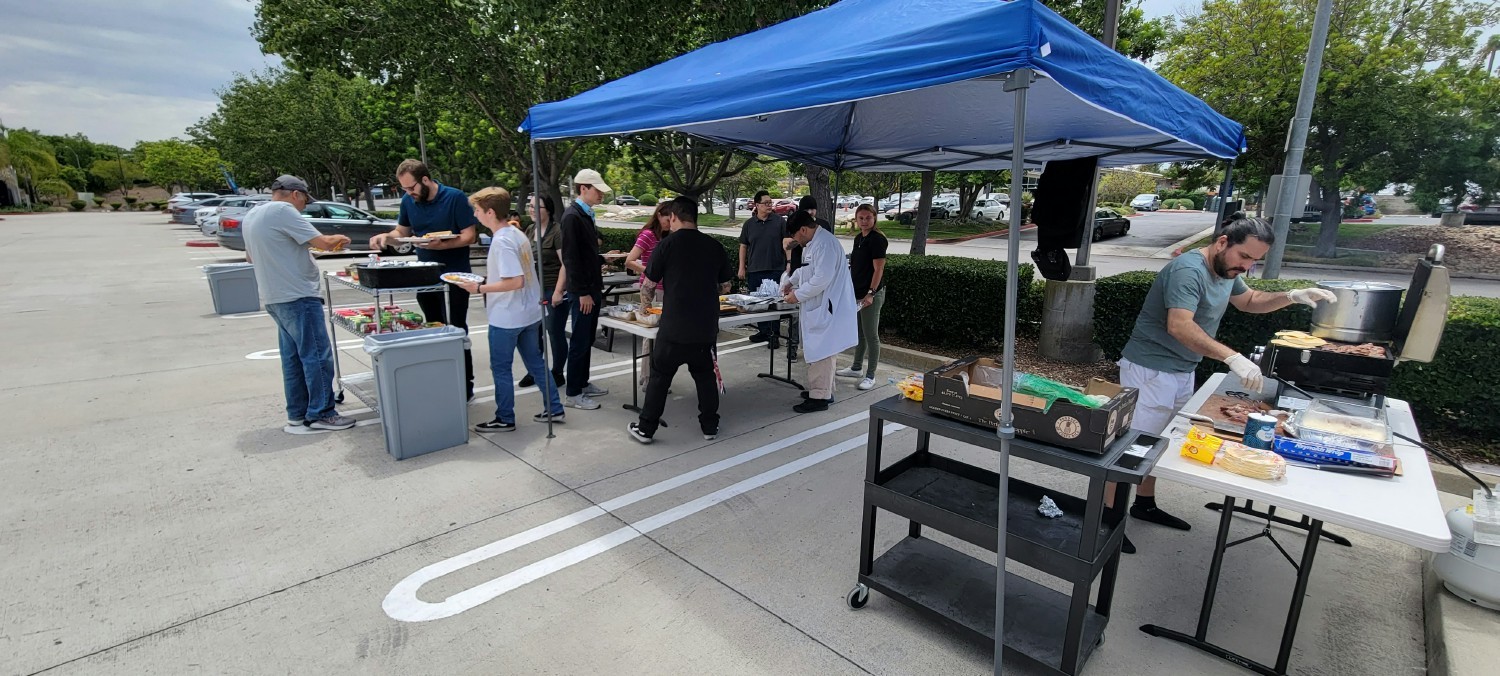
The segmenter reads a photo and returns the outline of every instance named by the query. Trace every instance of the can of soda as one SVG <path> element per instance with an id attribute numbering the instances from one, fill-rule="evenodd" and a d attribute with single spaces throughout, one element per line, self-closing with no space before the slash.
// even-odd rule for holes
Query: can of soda
<path id="1" fill-rule="evenodd" d="M 1262 413 L 1252 413 L 1248 417 L 1245 427 L 1243 442 L 1247 447 L 1265 450 L 1271 450 L 1275 437 L 1275 429 L 1278 422 L 1276 417 Z"/>

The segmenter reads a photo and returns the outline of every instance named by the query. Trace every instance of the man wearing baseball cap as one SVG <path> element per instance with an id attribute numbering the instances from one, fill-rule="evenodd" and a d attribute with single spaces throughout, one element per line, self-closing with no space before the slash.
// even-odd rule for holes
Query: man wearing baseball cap
<path id="1" fill-rule="evenodd" d="M 308 249 L 312 247 L 325 250 L 339 250 L 351 242 L 346 235 L 321 235 L 301 213 L 311 199 L 305 180 L 284 174 L 271 183 L 272 199 L 251 209 L 243 219 L 242 229 L 247 259 L 252 262 L 261 302 L 277 325 L 287 411 L 286 433 L 303 434 L 352 428 L 356 421 L 335 411 L 332 383 L 334 375 L 333 353 L 319 289 L 319 274 Z"/>
<path id="2" fill-rule="evenodd" d="M 603 301 L 602 262 L 598 249 L 600 240 L 592 208 L 603 202 L 605 193 L 613 192 L 596 170 L 583 169 L 574 176 L 576 199 L 565 211 L 559 224 L 562 241 L 561 253 L 566 290 L 573 297 L 572 325 L 567 362 L 565 406 L 585 410 L 599 409 L 600 405 L 591 398 L 606 395 L 608 391 L 589 382 L 592 346 L 597 328 L 600 307 Z"/>

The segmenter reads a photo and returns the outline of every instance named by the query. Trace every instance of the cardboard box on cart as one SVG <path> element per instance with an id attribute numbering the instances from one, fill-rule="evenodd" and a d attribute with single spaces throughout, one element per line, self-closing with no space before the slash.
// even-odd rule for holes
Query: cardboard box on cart
<path id="1" fill-rule="evenodd" d="M 1084 394 L 1109 396 L 1109 403 L 1093 409 L 1064 400 L 1054 401 L 1049 408 L 1045 399 L 1020 393 L 1013 393 L 1013 417 L 1018 436 L 1063 447 L 1098 453 L 1107 449 L 1130 425 L 1138 398 L 1138 390 L 1095 378 L 1083 390 Z M 984 376 L 976 367 L 999 370 L 1002 366 L 992 358 L 966 357 L 945 364 L 924 374 L 923 408 L 926 412 L 953 418 L 985 427 L 997 428 L 1002 393 L 998 382 Z"/>

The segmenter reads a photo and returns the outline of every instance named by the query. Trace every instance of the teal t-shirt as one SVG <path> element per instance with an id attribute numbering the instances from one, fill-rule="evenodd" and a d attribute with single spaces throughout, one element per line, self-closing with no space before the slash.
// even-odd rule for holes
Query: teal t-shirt
<path id="1" fill-rule="evenodd" d="M 1192 311 L 1195 323 L 1211 337 L 1215 336 L 1231 297 L 1248 292 L 1250 287 L 1239 277 L 1221 280 L 1211 272 L 1201 251 L 1195 250 L 1181 255 L 1164 267 L 1158 274 L 1137 319 L 1131 336 L 1123 351 L 1124 358 L 1138 365 L 1163 372 L 1180 373 L 1193 371 L 1203 358 L 1170 335 L 1167 330 L 1168 309 L 1178 308 Z"/>

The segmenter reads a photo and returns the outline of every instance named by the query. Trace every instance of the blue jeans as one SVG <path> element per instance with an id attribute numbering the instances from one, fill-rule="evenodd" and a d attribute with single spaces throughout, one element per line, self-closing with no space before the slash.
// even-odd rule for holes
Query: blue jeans
<path id="1" fill-rule="evenodd" d="M 518 349 L 526 372 L 531 375 L 548 404 L 548 411 L 555 416 L 564 414 L 556 385 L 544 363 L 540 338 L 539 323 L 513 330 L 489 325 L 488 334 L 491 368 L 496 394 L 496 419 L 511 424 L 515 423 L 514 405 L 515 401 L 514 384 L 512 373 L 513 357 Z"/>
<path id="2" fill-rule="evenodd" d="M 265 309 L 277 324 L 288 420 L 316 421 L 335 414 L 332 381 L 334 374 L 333 353 L 321 299 L 310 297 L 283 303 L 267 304 Z"/>

